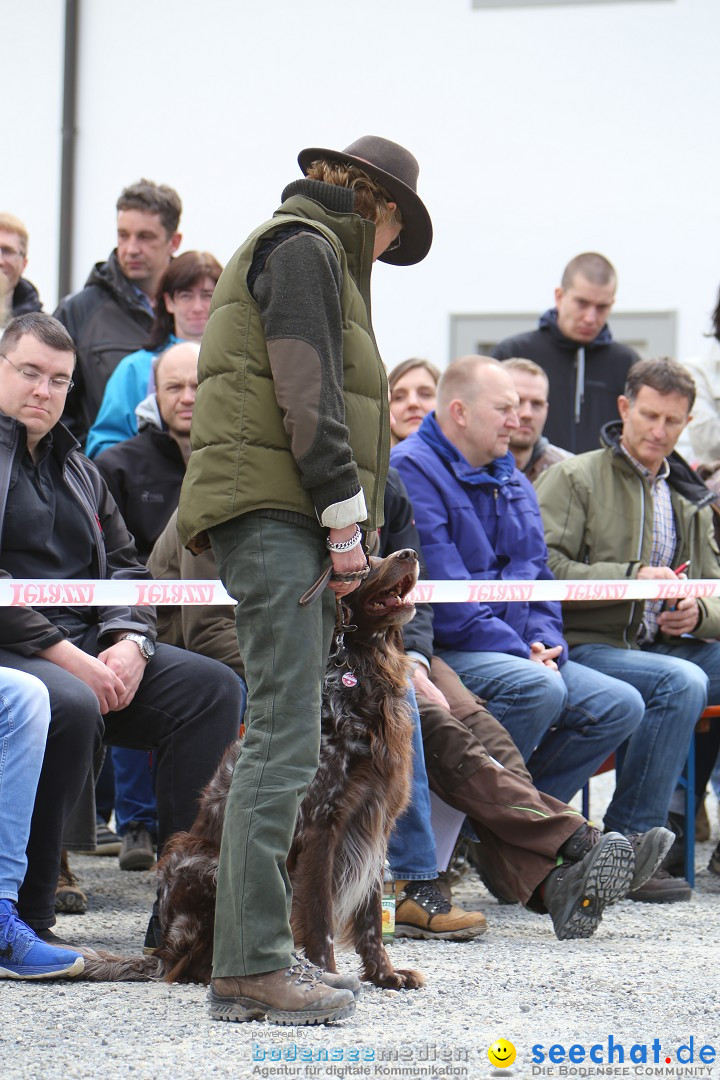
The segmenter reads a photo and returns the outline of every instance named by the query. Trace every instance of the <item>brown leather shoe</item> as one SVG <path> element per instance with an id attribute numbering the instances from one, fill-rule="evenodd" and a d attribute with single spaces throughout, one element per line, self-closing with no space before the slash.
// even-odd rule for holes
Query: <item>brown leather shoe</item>
<path id="1" fill-rule="evenodd" d="M 332 988 L 318 978 L 318 969 L 311 970 L 304 963 L 297 963 L 288 968 L 250 976 L 213 979 L 208 995 L 210 1017 L 218 1020 L 244 1022 L 265 1019 L 269 1022 L 285 1026 L 304 1026 L 328 1023 L 346 1018 L 355 1011 L 356 1003 L 352 991 Z"/>
<path id="2" fill-rule="evenodd" d="M 669 903 L 689 901 L 692 897 L 692 890 L 689 884 L 684 878 L 672 876 L 662 865 L 641 887 L 629 892 L 627 898 L 635 902 Z"/>
<path id="3" fill-rule="evenodd" d="M 87 911 L 88 903 L 87 896 L 80 887 L 78 880 L 69 867 L 67 851 L 63 850 L 61 856 L 61 862 L 56 891 L 54 910 L 59 913 L 80 915 Z"/>
<path id="4" fill-rule="evenodd" d="M 470 940 L 487 932 L 487 922 L 482 912 L 467 912 L 447 900 L 436 882 L 432 881 L 396 881 L 395 936 L 425 939 L 436 939 L 461 941 Z"/>

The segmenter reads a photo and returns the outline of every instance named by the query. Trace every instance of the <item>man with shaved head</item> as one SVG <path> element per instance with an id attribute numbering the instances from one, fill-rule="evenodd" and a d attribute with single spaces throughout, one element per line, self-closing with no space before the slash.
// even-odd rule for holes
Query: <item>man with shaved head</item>
<path id="1" fill-rule="evenodd" d="M 617 277 L 614 267 L 602 254 L 586 252 L 572 259 L 563 272 L 561 283 L 555 290 L 555 306 L 543 314 L 536 330 L 507 338 L 500 342 L 493 351 L 494 357 L 500 360 L 516 357 L 528 358 L 540 365 L 548 376 L 550 405 L 544 433 L 551 443 L 575 454 L 598 448 L 600 427 L 615 418 L 617 397 L 622 393 L 628 369 L 639 358 L 633 349 L 613 340 L 607 321 L 615 300 Z"/>

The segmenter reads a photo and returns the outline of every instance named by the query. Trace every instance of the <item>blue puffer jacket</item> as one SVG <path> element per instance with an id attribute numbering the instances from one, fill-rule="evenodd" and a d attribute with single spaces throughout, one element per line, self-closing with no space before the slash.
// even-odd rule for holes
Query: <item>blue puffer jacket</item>
<path id="1" fill-rule="evenodd" d="M 401 474 L 411 498 L 430 579 L 521 580 L 551 579 L 542 522 L 534 490 L 528 480 L 516 469 L 510 453 L 482 468 L 474 468 L 444 436 L 433 414 L 426 416 L 420 428 L 392 451 L 391 461 Z M 501 604 L 466 603 L 435 604 L 435 641 L 439 647 L 471 651 L 495 651 L 528 658 L 530 643 L 539 641 L 550 647 L 564 645 L 560 663 L 567 659 L 560 603 L 520 602 Z"/>

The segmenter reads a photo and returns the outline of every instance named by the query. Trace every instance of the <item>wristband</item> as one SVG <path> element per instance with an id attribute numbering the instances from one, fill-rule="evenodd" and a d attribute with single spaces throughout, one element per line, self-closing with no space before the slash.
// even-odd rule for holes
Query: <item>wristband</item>
<path id="1" fill-rule="evenodd" d="M 330 539 L 326 539 L 326 546 L 328 550 L 334 553 L 344 553 L 350 551 L 362 541 L 362 533 L 358 525 L 356 525 L 355 532 L 348 540 L 336 543 L 333 543 Z"/>

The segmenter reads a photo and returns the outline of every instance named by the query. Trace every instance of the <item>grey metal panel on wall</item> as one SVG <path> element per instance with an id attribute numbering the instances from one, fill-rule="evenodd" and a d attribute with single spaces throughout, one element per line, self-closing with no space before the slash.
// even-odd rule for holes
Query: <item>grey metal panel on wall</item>
<path id="1" fill-rule="evenodd" d="M 488 355 L 497 343 L 504 339 L 537 328 L 538 313 L 490 313 L 486 314 L 456 314 L 450 316 L 450 360 L 469 354 Z M 643 357 L 665 355 L 674 357 L 676 348 L 677 315 L 676 311 L 661 311 L 655 312 L 640 311 L 636 312 L 613 312 L 609 322 L 614 339 L 631 346 Z"/>

